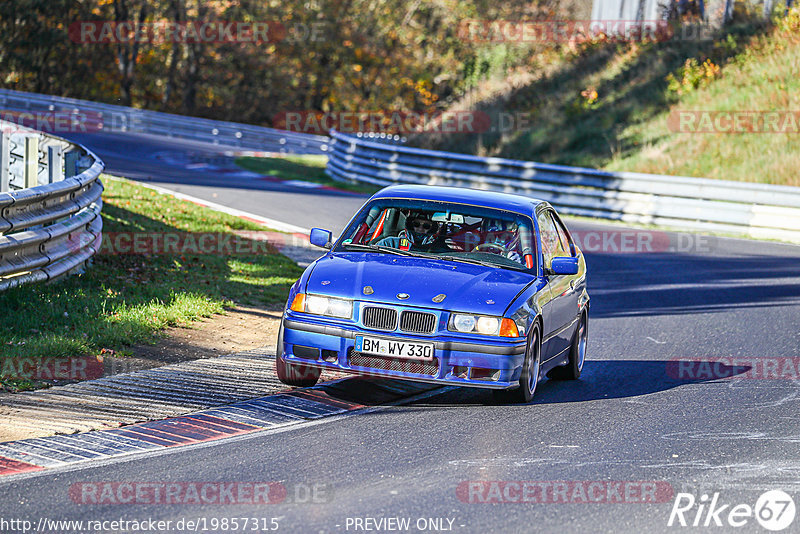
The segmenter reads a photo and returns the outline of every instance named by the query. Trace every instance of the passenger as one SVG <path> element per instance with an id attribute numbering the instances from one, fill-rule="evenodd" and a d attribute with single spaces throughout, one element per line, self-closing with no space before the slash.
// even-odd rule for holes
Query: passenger
<path id="1" fill-rule="evenodd" d="M 473 251 L 487 252 L 497 254 L 519 263 L 523 263 L 519 250 L 520 241 L 518 225 L 514 222 L 488 219 L 484 221 L 484 242 L 475 247 Z"/>

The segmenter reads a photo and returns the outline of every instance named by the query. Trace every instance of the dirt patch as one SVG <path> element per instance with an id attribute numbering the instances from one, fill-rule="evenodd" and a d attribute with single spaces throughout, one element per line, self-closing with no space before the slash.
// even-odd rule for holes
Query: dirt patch
<path id="1" fill-rule="evenodd" d="M 185 327 L 172 327 L 164 331 L 165 337 L 154 344 L 137 345 L 125 351 L 129 354 L 122 357 L 112 355 L 104 355 L 105 375 L 117 374 L 151 368 L 184 361 L 217 357 L 223 355 L 266 346 L 275 346 L 282 310 L 277 308 L 273 310 L 251 307 L 239 306 L 220 314 L 194 322 Z"/>

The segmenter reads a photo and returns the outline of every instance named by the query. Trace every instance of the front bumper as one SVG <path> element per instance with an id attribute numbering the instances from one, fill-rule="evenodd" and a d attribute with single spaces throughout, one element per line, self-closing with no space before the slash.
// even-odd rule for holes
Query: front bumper
<path id="1" fill-rule="evenodd" d="M 398 332 L 380 332 L 363 329 L 355 324 L 330 322 L 322 318 L 288 312 L 284 319 L 283 348 L 283 357 L 287 362 L 334 370 L 402 379 L 454 385 L 498 389 L 506 389 L 518 386 L 526 347 L 525 339 L 492 339 L 490 343 L 460 337 L 455 333 L 439 333 L 436 337 L 416 335 Z M 423 363 L 413 360 L 363 355 L 354 351 L 355 338 L 358 334 L 403 340 L 434 343 L 434 362 Z"/>

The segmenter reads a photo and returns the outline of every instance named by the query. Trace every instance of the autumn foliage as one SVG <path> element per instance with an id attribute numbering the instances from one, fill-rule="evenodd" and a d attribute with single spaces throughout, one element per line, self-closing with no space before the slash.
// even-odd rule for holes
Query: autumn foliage
<path id="1" fill-rule="evenodd" d="M 547 0 L 492 3 L 483 1 L 353 0 L 26 0 L 0 3 L 0 87 L 83 98 L 150 109 L 268 125 L 285 111 L 321 112 L 371 110 L 402 110 L 429 114 L 446 108 L 479 79 L 493 74 L 502 75 L 525 62 L 530 45 L 520 45 L 515 53 L 496 54 L 496 45 L 476 42 L 458 34 L 465 21 L 478 19 L 547 20 L 574 15 L 578 5 L 585 11 L 588 2 L 575 1 L 571 4 Z"/>

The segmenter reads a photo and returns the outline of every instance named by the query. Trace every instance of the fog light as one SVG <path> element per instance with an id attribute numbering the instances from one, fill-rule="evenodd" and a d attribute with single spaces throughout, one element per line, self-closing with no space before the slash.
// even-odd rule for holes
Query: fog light
<path id="1" fill-rule="evenodd" d="M 471 370 L 471 379 L 480 380 L 488 380 L 497 381 L 499 378 L 500 370 L 494 369 L 481 368 L 473 367 Z"/>
<path id="2" fill-rule="evenodd" d="M 469 368 L 465 366 L 454 366 L 452 371 L 452 375 L 462 379 L 467 379 L 468 377 Z"/>

